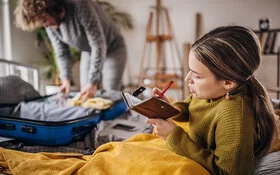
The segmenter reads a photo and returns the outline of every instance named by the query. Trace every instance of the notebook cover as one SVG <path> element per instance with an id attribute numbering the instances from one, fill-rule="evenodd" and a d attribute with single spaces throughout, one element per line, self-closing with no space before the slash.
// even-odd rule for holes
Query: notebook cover
<path id="1" fill-rule="evenodd" d="M 125 96 L 123 93 L 123 98 L 124 98 L 127 105 L 130 109 L 138 113 L 143 115 L 148 118 L 159 118 L 166 119 L 176 115 L 180 113 L 178 110 L 168 103 L 161 99 L 156 97 L 152 97 L 133 105 L 130 101 L 136 98 L 130 95 L 128 96 L 126 92 Z M 128 99 L 128 98 L 132 98 L 133 99 Z"/>

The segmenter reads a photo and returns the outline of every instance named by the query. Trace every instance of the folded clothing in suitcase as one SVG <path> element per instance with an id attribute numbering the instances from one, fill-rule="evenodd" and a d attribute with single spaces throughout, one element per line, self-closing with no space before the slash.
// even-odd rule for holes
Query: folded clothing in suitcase
<path id="1" fill-rule="evenodd" d="M 109 108 L 101 110 L 101 120 L 112 120 L 126 112 L 128 110 L 127 106 L 124 101 L 121 95 L 121 93 L 120 91 L 112 90 L 108 91 L 110 90 L 104 91 L 106 90 L 98 90 L 95 95 L 95 97 L 99 97 L 104 99 L 108 99 L 112 101 L 113 103 Z M 77 92 L 73 92 L 69 94 L 71 95 L 69 96 L 73 97 L 77 95 Z"/>
<path id="2" fill-rule="evenodd" d="M 93 129 L 100 120 L 101 115 L 101 111 L 93 109 L 78 107 L 72 107 L 59 105 L 56 100 L 52 100 L 56 97 L 53 96 L 49 97 L 44 97 L 34 100 L 26 102 L 23 102 L 17 105 L 1 105 L 0 110 L 0 135 L 3 136 L 15 138 L 27 144 L 50 145 L 64 145 L 69 143 L 73 140 L 79 139 Z"/>

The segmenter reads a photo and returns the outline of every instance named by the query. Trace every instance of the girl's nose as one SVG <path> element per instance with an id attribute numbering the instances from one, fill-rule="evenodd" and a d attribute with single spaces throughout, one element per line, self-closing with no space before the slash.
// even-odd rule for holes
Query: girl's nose
<path id="1" fill-rule="evenodd" d="M 192 71 L 189 71 L 185 78 L 185 82 L 190 83 L 192 83 L 191 72 Z"/>

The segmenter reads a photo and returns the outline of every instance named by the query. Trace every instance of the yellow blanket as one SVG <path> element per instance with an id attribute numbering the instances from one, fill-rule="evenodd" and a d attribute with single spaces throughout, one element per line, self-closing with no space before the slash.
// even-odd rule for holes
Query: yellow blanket
<path id="1" fill-rule="evenodd" d="M 62 153 L 28 153 L 17 151 L 0 148 L 0 165 L 3 173 L 11 173 L 15 175 L 69 175 L 73 174 L 82 175 L 136 175 L 140 174 L 155 175 L 163 174 L 172 175 L 192 175 L 196 174 L 203 175 L 211 175 L 201 165 L 185 157 L 176 154 L 170 151 L 165 148 L 165 141 L 155 136 L 148 134 L 138 134 L 124 142 L 111 142 L 103 145 L 98 148 L 93 155 L 89 155 L 85 156 L 80 154 Z"/>

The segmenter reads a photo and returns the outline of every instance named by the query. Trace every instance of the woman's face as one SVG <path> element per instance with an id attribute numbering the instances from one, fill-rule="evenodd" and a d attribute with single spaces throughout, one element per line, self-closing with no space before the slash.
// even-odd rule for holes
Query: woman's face
<path id="1" fill-rule="evenodd" d="M 50 27 L 58 28 L 60 24 L 62 21 L 62 20 L 65 16 L 65 9 L 63 8 L 61 13 L 55 16 L 53 15 L 47 14 L 49 13 L 44 13 L 41 17 L 43 25 L 45 28 Z"/>
<path id="2" fill-rule="evenodd" d="M 190 70 L 185 78 L 185 80 L 188 84 L 190 91 L 190 93 L 192 93 L 194 97 L 204 99 L 211 99 L 219 97 L 224 95 L 228 92 L 227 91 L 224 87 L 224 86 L 226 82 L 225 80 L 217 80 L 215 76 L 207 67 L 194 57 L 194 55 L 192 51 L 191 51 L 189 55 L 189 68 Z"/>
<path id="3" fill-rule="evenodd" d="M 57 18 L 45 13 L 46 14 L 43 14 L 41 18 L 42 18 L 42 21 L 43 25 L 45 28 L 50 27 L 58 28 L 60 24 L 60 20 L 57 19 Z"/>

